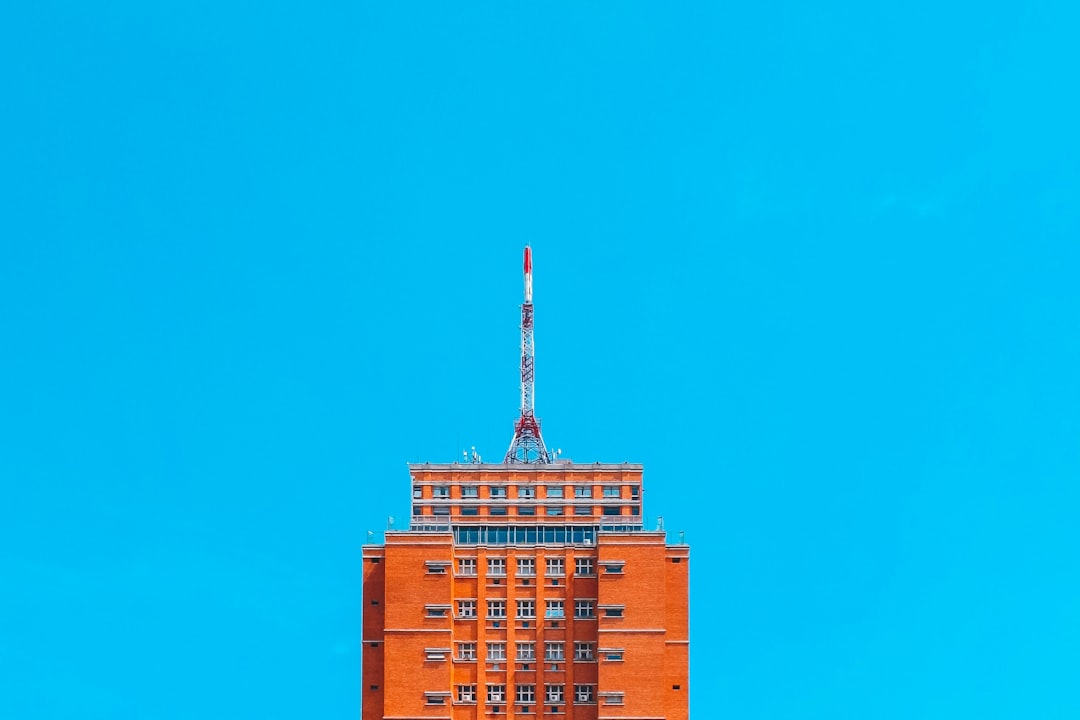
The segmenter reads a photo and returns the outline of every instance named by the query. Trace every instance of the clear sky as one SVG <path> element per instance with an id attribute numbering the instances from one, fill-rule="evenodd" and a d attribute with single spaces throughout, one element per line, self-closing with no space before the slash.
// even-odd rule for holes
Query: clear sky
<path id="1" fill-rule="evenodd" d="M 694 719 L 1080 718 L 1080 491 L 1080 291 L 1080 94 L 1076 2 L 412 3 L 408 2 L 15 2 L 0 10 L 0 717 L 24 719 L 356 718 L 359 710 L 360 543 L 409 511 L 407 461 L 451 461 L 472 444 L 490 461 L 505 453 L 517 407 L 521 246 L 534 245 L 538 408 L 548 441 L 576 461 L 644 462 L 647 512 L 692 543 L 692 712 Z"/>

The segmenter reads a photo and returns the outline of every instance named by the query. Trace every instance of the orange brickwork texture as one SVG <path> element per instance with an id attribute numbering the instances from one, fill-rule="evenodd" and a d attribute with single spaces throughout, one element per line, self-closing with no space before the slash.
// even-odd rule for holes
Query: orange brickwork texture
<path id="1" fill-rule="evenodd" d="M 560 718 L 567 720 L 618 718 L 685 720 L 688 716 L 688 549 L 680 545 L 666 545 L 664 533 L 639 529 L 601 532 L 588 542 L 455 545 L 449 527 L 387 533 L 385 546 L 364 546 L 363 720 L 430 718 Z M 447 522 L 517 525 L 589 524 L 611 519 L 613 506 L 630 521 L 640 514 L 641 466 L 565 465 L 523 469 L 503 466 L 413 466 L 414 517 L 433 518 L 435 504 L 448 502 Z M 517 659 L 518 643 L 534 643 L 532 659 Z M 516 701 L 518 685 L 532 687 L 531 701 Z M 488 685 L 504 686 L 506 694 L 489 702 Z M 475 696 L 458 697 L 460 687 L 475 687 Z M 561 689 L 562 697 L 547 697 L 548 685 Z M 577 506 L 588 507 L 588 516 L 573 513 Z M 471 501 L 477 508 L 471 515 L 462 514 Z M 589 654 L 575 659 L 575 647 Z M 551 509 L 561 502 L 561 515 Z M 576 689 L 588 694 L 579 700 Z"/>

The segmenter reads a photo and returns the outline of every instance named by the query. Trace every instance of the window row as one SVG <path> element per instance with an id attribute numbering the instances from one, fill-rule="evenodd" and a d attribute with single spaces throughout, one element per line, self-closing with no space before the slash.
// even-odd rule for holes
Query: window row
<path id="1" fill-rule="evenodd" d="M 514 686 L 514 697 L 513 702 L 521 704 L 533 704 L 537 702 L 537 686 L 533 684 L 518 684 Z M 564 704 L 566 700 L 565 684 L 553 683 L 543 685 L 543 702 L 553 704 Z M 574 684 L 573 689 L 573 700 L 577 703 L 596 703 L 596 686 L 591 684 Z M 488 704 L 508 703 L 506 684 L 486 684 L 486 700 Z M 477 684 L 463 684 L 457 686 L 456 699 L 458 703 L 477 703 Z M 432 698 L 446 695 L 438 693 L 427 693 L 428 704 L 443 704 L 439 702 L 433 702 Z"/>
<path id="2" fill-rule="evenodd" d="M 585 485 L 564 486 L 560 485 L 549 485 L 544 487 L 543 497 L 552 499 L 575 498 L 594 498 L 593 486 Z M 495 499 L 508 498 L 508 485 L 488 485 L 485 497 Z M 516 499 L 536 499 L 540 497 L 535 486 L 516 486 Z M 622 498 L 622 485 L 602 485 L 600 498 Z M 480 485 L 460 485 L 460 498 L 481 498 Z M 434 485 L 432 489 L 432 497 L 440 499 L 448 499 L 452 497 L 450 485 Z M 640 485 L 630 485 L 630 499 L 638 499 L 640 491 Z M 423 498 L 422 485 L 413 485 L 413 498 Z"/>
<path id="3" fill-rule="evenodd" d="M 640 515 L 640 506 L 636 505 L 631 506 L 609 505 L 602 508 L 601 515 L 606 516 L 624 516 L 623 509 L 629 506 L 629 511 L 625 515 L 636 517 Z M 594 505 L 578 505 L 572 507 L 572 515 L 577 516 L 590 517 L 594 515 Z M 515 515 L 519 517 L 533 517 L 538 515 L 536 506 L 528 505 L 515 507 Z M 548 517 L 561 517 L 567 515 L 565 506 L 545 506 L 544 515 Z M 479 505 L 468 505 L 460 507 L 460 515 L 467 517 L 479 517 L 481 513 Z M 509 506 L 492 506 L 487 509 L 487 516 L 510 516 Z M 451 507 L 447 505 L 434 505 L 432 511 L 432 515 L 448 517 L 452 514 Z M 413 516 L 423 516 L 423 506 L 418 505 L 413 508 Z"/>
<path id="4" fill-rule="evenodd" d="M 564 558 L 558 557 L 545 558 L 545 576 L 565 576 L 566 570 Z M 516 558 L 516 576 L 527 576 L 532 577 L 536 575 L 536 559 L 529 557 Z M 507 565 L 506 558 L 498 557 L 489 557 L 487 561 L 487 576 L 505 576 L 507 572 Z M 457 572 L 459 576 L 475 576 L 477 572 L 477 558 L 458 558 Z M 580 575 L 595 575 L 595 566 L 592 558 L 575 558 L 575 574 Z M 439 572 L 443 572 L 446 564 L 428 561 L 429 571 L 437 567 Z M 620 560 L 619 566 L 623 565 Z"/>
<path id="5" fill-rule="evenodd" d="M 522 663 L 537 662 L 537 643 L 533 640 L 518 640 L 515 644 L 514 662 Z M 543 662 L 548 663 L 561 663 L 566 661 L 565 642 L 560 640 L 543 642 Z M 597 657 L 596 643 L 577 640 L 573 642 L 573 662 L 584 663 L 595 661 Z M 483 659 L 489 663 L 507 663 L 507 643 L 503 641 L 485 642 L 487 653 Z M 469 662 L 478 662 L 477 648 L 481 644 L 474 641 L 457 642 L 458 649 L 454 660 Z M 602 660 L 613 662 L 622 662 L 625 651 L 621 648 L 600 648 L 598 657 Z M 429 660 L 445 660 L 445 657 L 429 657 L 433 653 L 444 655 L 449 651 L 440 648 L 432 649 L 428 648 Z"/>
<path id="6" fill-rule="evenodd" d="M 574 600 L 574 619 L 595 619 L 597 606 L 594 600 Z M 501 620 L 507 618 L 507 601 L 502 599 L 486 600 L 486 611 L 485 618 Z M 544 617 L 550 619 L 565 619 L 565 601 L 561 599 L 549 599 L 544 601 Z M 477 619 L 478 602 L 474 599 L 457 600 L 456 617 L 460 619 Z M 536 619 L 536 601 L 532 599 L 520 599 L 515 601 L 516 607 L 515 619 Z M 430 604 L 425 606 L 427 618 L 447 618 L 450 614 L 450 605 Z M 606 618 L 620 618 L 624 616 L 625 605 L 604 605 L 599 607 Z"/>
<path id="7" fill-rule="evenodd" d="M 549 641 L 543 643 L 544 650 L 542 659 L 546 662 L 565 662 L 565 641 Z M 516 641 L 514 661 L 533 662 L 537 660 L 536 641 Z M 583 662 L 596 660 L 595 642 L 574 641 L 573 646 L 573 660 Z M 484 659 L 488 662 L 505 662 L 507 658 L 507 643 L 502 641 L 486 643 L 486 654 Z M 478 661 L 478 642 L 458 642 L 455 659 L 463 661 Z"/>

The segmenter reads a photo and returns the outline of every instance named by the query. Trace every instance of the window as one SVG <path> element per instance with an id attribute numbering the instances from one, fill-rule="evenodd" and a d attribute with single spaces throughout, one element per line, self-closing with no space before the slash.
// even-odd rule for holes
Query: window
<path id="1" fill-rule="evenodd" d="M 546 600 L 546 606 L 545 617 L 550 618 L 564 618 L 564 605 L 563 600 Z"/>
<path id="2" fill-rule="evenodd" d="M 531 684 L 518 684 L 516 687 L 516 702 L 524 704 L 531 704 L 535 702 L 535 685 Z"/>
<path id="3" fill-rule="evenodd" d="M 564 559 L 559 557 L 550 557 L 546 559 L 546 575 L 551 576 L 562 576 L 565 574 L 564 563 Z"/>
<path id="4" fill-rule="evenodd" d="M 457 685 L 457 702 L 462 703 L 476 703 L 476 684 L 471 684 L 469 685 Z"/>
<path id="5" fill-rule="evenodd" d="M 586 642 L 574 641 L 574 661 L 591 661 L 595 659 L 594 650 L 594 643 L 590 642 Z"/>
<path id="6" fill-rule="evenodd" d="M 477 573 L 477 567 L 476 558 L 458 558 L 458 574 L 464 576 L 475 576 Z"/>
<path id="7" fill-rule="evenodd" d="M 414 485 L 412 493 L 413 498 L 418 498 L 418 499 L 422 497 L 422 488 L 418 485 Z"/>
<path id="8" fill-rule="evenodd" d="M 447 516 L 451 515 L 449 506 L 441 506 L 434 506 L 433 510 L 433 514 L 437 516 Z"/>
<path id="9" fill-rule="evenodd" d="M 496 703 L 505 703 L 505 684 L 487 684 L 487 701 L 489 704 Z"/>
<path id="10" fill-rule="evenodd" d="M 564 513 L 563 508 L 558 506 L 548 506 L 546 509 L 546 516 L 562 516 Z"/>
<path id="11" fill-rule="evenodd" d="M 450 563 L 445 561 L 425 561 L 427 574 L 446 574 L 448 570 Z"/>
<path id="12" fill-rule="evenodd" d="M 487 600 L 487 617 L 496 619 L 505 618 L 506 616 L 506 604 L 505 600 Z"/>
<path id="13" fill-rule="evenodd" d="M 531 661 L 535 660 L 535 642 L 528 641 L 530 642 L 516 642 L 516 660 L 521 661 Z"/>
<path id="14" fill-rule="evenodd" d="M 623 561 L 607 561 L 602 564 L 605 574 L 623 574 L 624 563 Z"/>
<path id="15" fill-rule="evenodd" d="M 588 486 L 574 486 L 574 498 L 591 498 L 591 488 Z"/>
<path id="16" fill-rule="evenodd" d="M 594 601 L 590 600 L 575 600 L 575 618 L 590 618 L 594 617 Z"/>
<path id="17" fill-rule="evenodd" d="M 460 515 L 465 516 L 479 516 L 479 508 L 475 506 L 462 506 Z"/>
<path id="18" fill-rule="evenodd" d="M 522 576 L 535 576 L 535 558 L 517 558 L 517 575 Z"/>
<path id="19" fill-rule="evenodd" d="M 545 662 L 560 662 L 564 661 L 564 642 L 545 642 Z"/>
<path id="20" fill-rule="evenodd" d="M 604 486 L 602 494 L 604 498 L 620 498 L 620 486 Z"/>
<path id="21" fill-rule="evenodd" d="M 506 660 L 506 642 L 487 642 L 487 660 L 490 662 L 501 662 Z"/>
<path id="22" fill-rule="evenodd" d="M 632 485 L 630 489 L 631 489 L 631 498 L 635 500 L 639 498 L 640 487 L 637 485 Z"/>
<path id="23" fill-rule="evenodd" d="M 533 506 L 523 506 L 518 508 L 517 513 L 520 516 L 536 516 L 536 508 Z"/>
<path id="24" fill-rule="evenodd" d="M 620 662 L 623 661 L 624 650 L 620 649 L 612 649 L 603 651 L 604 660 Z"/>
<path id="25" fill-rule="evenodd" d="M 429 661 L 445 661 L 447 656 L 450 652 L 450 648 L 425 648 L 425 658 Z"/>
<path id="26" fill-rule="evenodd" d="M 604 617 L 619 618 L 623 617 L 624 611 L 624 607 L 622 606 L 603 607 L 604 613 Z"/>
<path id="27" fill-rule="evenodd" d="M 588 516 L 592 515 L 592 507 L 588 506 L 574 506 L 574 515 L 579 516 Z"/>
<path id="28" fill-rule="evenodd" d="M 535 601 L 530 599 L 531 600 L 517 600 L 517 618 L 535 618 Z"/>
<path id="29" fill-rule="evenodd" d="M 446 606 L 427 605 L 425 606 L 427 618 L 443 618 L 447 617 L 449 608 Z"/>
<path id="30" fill-rule="evenodd" d="M 575 571 L 577 575 L 590 576 L 595 574 L 593 559 L 589 558 L 577 558 L 575 562 Z"/>
<path id="31" fill-rule="evenodd" d="M 440 499 L 445 499 L 450 497 L 450 487 L 443 485 L 439 485 L 433 487 L 433 497 Z"/>
<path id="32" fill-rule="evenodd" d="M 620 692 L 610 692 L 608 693 L 603 693 L 604 703 L 606 705 L 618 705 L 620 706 L 624 704 L 624 693 Z"/>
<path id="33" fill-rule="evenodd" d="M 547 684 L 545 687 L 545 699 L 547 703 L 560 704 L 564 702 L 564 684 Z"/>
<path id="34" fill-rule="evenodd" d="M 520 486 L 518 489 L 518 498 L 529 499 L 535 497 L 534 489 L 530 486 Z"/>
<path id="35" fill-rule="evenodd" d="M 490 486 L 489 491 L 489 498 L 506 498 L 507 494 L 506 492 L 506 488 L 502 486 Z"/>
<path id="36" fill-rule="evenodd" d="M 463 642 L 458 644 L 458 649 L 457 660 L 474 661 L 477 659 L 477 644 L 474 642 Z"/>
<path id="37" fill-rule="evenodd" d="M 488 558 L 488 569 L 487 571 L 488 575 L 501 576 L 506 576 L 506 562 L 505 558 Z"/>
<path id="38" fill-rule="evenodd" d="M 477 486 L 461 486 L 461 494 L 462 498 L 479 498 L 478 488 Z"/>
<path id="39" fill-rule="evenodd" d="M 507 507 L 503 506 L 498 506 L 489 508 L 489 514 L 492 516 L 504 516 L 508 515 L 508 511 Z"/>
<path id="40" fill-rule="evenodd" d="M 547 486 L 546 491 L 546 498 L 564 498 L 564 490 L 562 486 Z"/>
<path id="41" fill-rule="evenodd" d="M 476 618 L 477 616 L 476 600 L 459 600 L 457 614 L 459 618 Z"/>
<path id="42" fill-rule="evenodd" d="M 586 684 L 575 684 L 575 702 L 580 703 L 594 703 L 595 701 L 594 686 Z"/>
<path id="43" fill-rule="evenodd" d="M 430 705 L 444 705 L 447 698 L 446 694 L 437 692 L 425 692 L 425 704 Z"/>
<path id="44" fill-rule="evenodd" d="M 617 516 L 621 515 L 621 506 L 607 506 L 603 508 L 603 515 L 608 516 Z"/>

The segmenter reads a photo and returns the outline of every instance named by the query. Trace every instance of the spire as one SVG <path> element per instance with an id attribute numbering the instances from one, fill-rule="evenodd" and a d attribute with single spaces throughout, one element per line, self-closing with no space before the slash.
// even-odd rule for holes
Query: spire
<path id="1" fill-rule="evenodd" d="M 539 420 L 535 417 L 534 394 L 534 374 L 535 352 L 533 328 L 532 279 L 532 263 L 531 248 L 527 245 L 524 250 L 524 301 L 521 307 L 521 401 L 520 416 L 515 423 L 514 435 L 505 458 L 504 463 L 523 464 L 546 464 L 553 461 L 545 446 L 541 435 Z"/>

